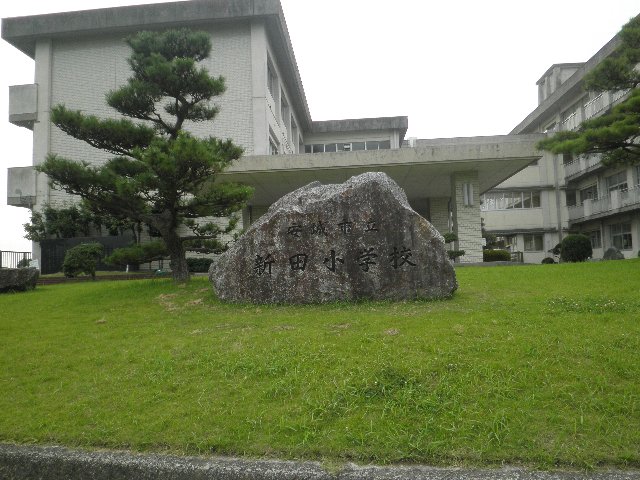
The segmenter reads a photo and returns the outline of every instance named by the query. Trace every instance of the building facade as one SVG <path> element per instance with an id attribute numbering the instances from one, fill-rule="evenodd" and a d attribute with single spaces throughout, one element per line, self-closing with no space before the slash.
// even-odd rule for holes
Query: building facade
<path id="1" fill-rule="evenodd" d="M 514 252 L 522 252 L 525 262 L 539 263 L 543 258 L 553 256 L 550 251 L 569 233 L 583 233 L 592 240 L 593 258 L 600 259 L 610 246 L 619 249 L 626 258 L 637 257 L 640 246 L 640 166 L 604 167 L 598 155 L 574 157 L 570 155 L 557 155 L 546 152 L 540 160 L 483 195 L 481 209 L 485 229 L 496 236 Z M 583 87 L 584 76 L 615 51 L 621 40 L 615 37 L 585 63 L 556 64 L 549 68 L 537 82 L 539 106 L 510 132 L 515 135 L 538 133 L 550 135 L 560 131 L 576 130 L 581 122 L 605 113 L 625 98 L 626 91 L 595 93 L 585 91 Z"/>
<path id="2" fill-rule="evenodd" d="M 540 134 L 427 140 L 404 142 L 409 120 L 404 116 L 316 122 L 312 120 L 279 0 L 194 0 L 189 1 L 2 19 L 2 38 L 35 60 L 34 84 L 10 87 L 10 122 L 33 130 L 33 167 L 9 168 L 8 204 L 40 211 L 47 205 L 60 206 L 75 201 L 64 193 L 50 188 L 46 177 L 33 169 L 50 154 L 97 163 L 107 161 L 109 155 L 63 133 L 49 121 L 51 108 L 59 104 L 107 119 L 116 115 L 106 104 L 104 94 L 123 85 L 129 76 L 129 50 L 122 38 L 141 30 L 187 27 L 210 33 L 213 53 L 202 64 L 214 75 L 224 75 L 228 90 L 216 100 L 221 110 L 215 121 L 186 126 L 194 135 L 230 138 L 245 149 L 245 155 L 222 176 L 254 186 L 256 191 L 242 217 L 245 228 L 257 219 L 277 198 L 313 180 L 335 184 L 363 171 L 385 171 L 404 188 L 414 209 L 433 222 L 441 233 L 455 232 L 459 239 L 452 248 L 466 251 L 460 262 L 482 262 L 480 195 L 541 157 L 535 146 Z M 39 244 L 33 244 L 34 256 L 44 264 Z"/>

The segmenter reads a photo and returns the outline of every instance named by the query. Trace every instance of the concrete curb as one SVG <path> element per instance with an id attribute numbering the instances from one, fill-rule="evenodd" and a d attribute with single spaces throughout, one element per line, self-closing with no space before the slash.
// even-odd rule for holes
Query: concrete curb
<path id="1" fill-rule="evenodd" d="M 8 480 L 31 480 L 35 479 L 58 480 L 122 480 L 126 479 L 147 480 L 346 480 L 524 480 L 640 480 L 640 471 L 556 472 L 529 471 L 517 468 L 505 468 L 494 470 L 474 470 L 454 468 L 437 468 L 421 466 L 395 466 L 385 467 L 348 465 L 338 472 L 328 473 L 318 462 L 295 462 L 271 460 L 253 460 L 218 457 L 186 457 L 152 454 L 135 454 L 126 452 L 74 450 L 58 446 L 46 447 L 0 444 L 0 478 Z"/>

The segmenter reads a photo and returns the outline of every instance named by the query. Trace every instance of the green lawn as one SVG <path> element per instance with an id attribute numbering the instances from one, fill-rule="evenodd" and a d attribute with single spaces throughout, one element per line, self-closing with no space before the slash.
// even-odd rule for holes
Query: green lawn
<path id="1" fill-rule="evenodd" d="M 29 293 L 0 295 L 0 442 L 56 444 L 192 454 L 221 454 L 384 463 L 413 462 L 442 465 L 495 465 L 503 463 L 542 467 L 640 467 L 640 260 L 598 263 L 457 269 L 460 288 L 451 300 L 427 302 L 337 304 L 317 306 L 238 306 L 222 304 L 214 297 L 205 278 L 196 278 L 183 289 L 166 279 L 69 284 L 41 287 Z"/>

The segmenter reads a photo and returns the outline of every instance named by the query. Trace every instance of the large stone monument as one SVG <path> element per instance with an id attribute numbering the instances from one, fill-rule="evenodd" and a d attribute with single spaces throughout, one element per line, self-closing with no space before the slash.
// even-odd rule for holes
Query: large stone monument
<path id="1" fill-rule="evenodd" d="M 311 303 L 365 299 L 385 299 L 396 300 L 450 297 L 457 288 L 455 273 L 447 254 L 442 237 L 431 224 L 412 209 L 403 190 L 384 173 L 366 173 L 352 178 L 343 184 L 325 185 L 314 182 L 281 198 L 234 244 L 211 267 L 209 276 L 220 299 L 235 302 L 271 303 Z"/>

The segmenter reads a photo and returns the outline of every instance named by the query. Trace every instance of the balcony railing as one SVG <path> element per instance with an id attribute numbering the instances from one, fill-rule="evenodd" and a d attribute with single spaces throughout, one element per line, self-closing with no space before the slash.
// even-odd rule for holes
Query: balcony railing
<path id="1" fill-rule="evenodd" d="M 14 167 L 8 169 L 8 179 L 7 204 L 13 206 L 31 208 L 35 202 L 36 198 L 36 173 L 33 167 Z"/>
<path id="2" fill-rule="evenodd" d="M 0 250 L 0 268 L 10 268 L 27 267 L 32 257 L 32 252 L 26 252 L 4 251 Z"/>
<path id="3" fill-rule="evenodd" d="M 609 105 L 609 96 L 605 91 L 599 95 L 585 104 L 584 107 L 584 113 L 585 119 L 589 119 L 596 115 L 603 110 Z"/>
<path id="4" fill-rule="evenodd" d="M 586 103 L 575 111 L 569 114 L 561 123 L 561 130 L 569 131 L 577 129 L 582 122 L 596 116 L 607 109 L 627 94 L 630 90 L 620 90 L 612 92 L 602 92 L 596 97 Z"/>
<path id="5" fill-rule="evenodd" d="M 570 179 L 570 178 L 591 170 L 595 167 L 601 164 L 601 160 L 600 156 L 596 155 L 591 155 L 584 157 L 580 157 L 568 164 L 564 165 L 565 173 L 565 179 Z"/>
<path id="6" fill-rule="evenodd" d="M 566 131 L 567 130 L 573 130 L 577 129 L 581 122 L 581 116 L 579 111 L 575 111 L 568 116 L 568 117 L 564 119 L 561 125 L 561 129 Z"/>
<path id="7" fill-rule="evenodd" d="M 629 89 L 625 89 L 623 90 L 618 90 L 611 93 L 611 103 L 615 103 L 616 102 L 624 96 L 631 90 Z"/>
<path id="8" fill-rule="evenodd" d="M 640 184 L 630 190 L 614 190 L 609 195 L 595 199 L 587 199 L 582 204 L 574 206 L 568 208 L 570 221 L 574 221 L 593 218 L 616 212 L 627 207 L 635 207 L 640 208 Z"/>

